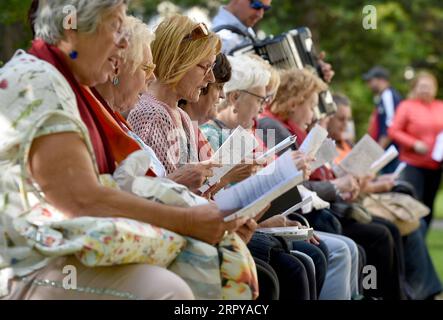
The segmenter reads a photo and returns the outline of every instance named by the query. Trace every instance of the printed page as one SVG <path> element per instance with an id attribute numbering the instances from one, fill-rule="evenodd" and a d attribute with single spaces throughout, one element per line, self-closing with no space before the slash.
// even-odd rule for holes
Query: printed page
<path id="1" fill-rule="evenodd" d="M 384 153 L 381 157 L 372 164 L 370 169 L 372 174 L 376 174 L 382 169 L 399 155 L 398 151 L 394 145 L 391 145 Z"/>
<path id="2" fill-rule="evenodd" d="M 294 135 L 292 136 L 291 136 L 282 141 L 281 142 L 258 157 L 257 156 L 256 160 L 260 160 L 265 159 L 271 156 L 273 156 L 277 154 L 281 151 L 287 148 L 296 142 L 296 136 Z"/>
<path id="3" fill-rule="evenodd" d="M 223 144 L 216 152 L 210 160 L 221 164 L 224 166 L 217 168 L 213 168 L 213 176 L 208 179 L 207 183 L 200 187 L 199 191 L 203 193 L 207 191 L 211 186 L 215 184 L 234 167 L 245 159 L 245 155 L 251 154 L 254 149 L 258 147 L 259 144 L 253 134 L 239 126 L 232 133 Z"/>
<path id="4" fill-rule="evenodd" d="M 308 155 L 314 157 L 322 145 L 323 141 L 327 138 L 328 134 L 328 132 L 323 128 L 321 126 L 317 124 L 311 130 L 308 135 L 303 142 L 299 149 L 301 151 L 306 155 Z"/>
<path id="5" fill-rule="evenodd" d="M 335 141 L 329 138 L 325 139 L 315 156 L 316 159 L 311 165 L 312 172 L 324 165 L 328 163 L 332 163 L 334 159 L 338 156 L 338 152 L 336 146 Z"/>
<path id="6" fill-rule="evenodd" d="M 442 132 L 437 136 L 432 153 L 432 159 L 438 162 L 442 162 L 443 160 L 443 132 Z"/>
<path id="7" fill-rule="evenodd" d="M 371 165 L 377 160 L 384 154 L 384 151 L 367 133 L 353 148 L 351 152 L 340 162 L 339 167 L 346 172 L 358 177 L 366 176 L 370 171 Z"/>
<path id="8" fill-rule="evenodd" d="M 214 197 L 216 204 L 222 211 L 226 211 L 235 209 L 244 208 L 283 183 L 294 179 L 299 175 L 303 176 L 302 172 L 298 171 L 292 159 L 291 151 L 289 150 L 283 154 L 283 155 L 261 170 L 255 175 L 226 189 L 219 191 Z"/>

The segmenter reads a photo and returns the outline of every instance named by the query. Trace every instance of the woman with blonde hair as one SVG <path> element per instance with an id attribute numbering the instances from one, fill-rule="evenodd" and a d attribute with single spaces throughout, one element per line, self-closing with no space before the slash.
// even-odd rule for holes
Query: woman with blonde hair
<path id="1" fill-rule="evenodd" d="M 392 124 L 388 132 L 390 137 L 398 144 L 400 153 L 400 160 L 406 162 L 407 166 L 403 173 L 401 178 L 411 183 L 415 187 L 418 198 L 431 209 L 431 213 L 424 218 L 425 225 L 423 230 L 428 230 L 433 218 L 433 211 L 434 201 L 440 184 L 442 157 L 433 157 L 433 151 L 434 147 L 442 144 L 443 134 L 443 101 L 436 98 L 438 87 L 438 83 L 436 78 L 432 73 L 424 71 L 417 74 L 412 84 L 411 91 L 409 95 L 409 99 L 402 101 L 398 107 Z"/>
<path id="2" fill-rule="evenodd" d="M 188 115 L 178 107 L 179 100 L 183 99 L 191 103 L 198 101 L 201 91 L 215 81 L 212 69 L 221 46 L 220 39 L 202 23 L 197 23 L 184 16 L 175 15 L 164 20 L 155 30 L 156 38 L 152 45 L 153 59 L 156 66 L 155 74 L 157 79 L 150 85 L 148 92 L 142 95 L 140 100 L 128 116 L 128 121 L 137 135 L 148 145 L 152 147 L 169 174 L 185 164 L 198 161 L 197 146 L 191 121 Z M 199 165 L 204 174 L 195 189 L 201 186 L 206 178 L 212 175 L 211 165 Z"/>

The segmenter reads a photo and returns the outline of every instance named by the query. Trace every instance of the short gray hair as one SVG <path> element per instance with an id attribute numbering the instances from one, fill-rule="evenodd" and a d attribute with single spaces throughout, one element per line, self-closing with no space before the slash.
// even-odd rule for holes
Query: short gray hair
<path id="1" fill-rule="evenodd" d="M 94 32 L 101 20 L 102 15 L 107 11 L 121 4 L 128 4 L 130 0 L 40 0 L 39 6 L 35 18 L 34 24 L 35 36 L 42 39 L 49 44 L 55 44 L 63 38 L 64 32 L 63 22 L 67 14 L 66 7 L 71 6 L 76 9 L 77 29 L 80 32 Z"/>

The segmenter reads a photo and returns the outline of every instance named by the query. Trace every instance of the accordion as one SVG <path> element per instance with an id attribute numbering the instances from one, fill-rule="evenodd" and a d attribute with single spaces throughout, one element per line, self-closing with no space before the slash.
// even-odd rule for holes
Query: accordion
<path id="1" fill-rule="evenodd" d="M 237 48 L 230 54 L 235 55 L 253 52 L 270 62 L 274 67 L 281 69 L 297 68 L 301 69 L 306 68 L 313 68 L 319 77 L 324 78 L 320 67 L 319 67 L 310 29 L 306 27 L 301 27 L 287 32 L 275 37 L 265 39 L 260 41 L 256 41 L 252 44 L 241 48 Z M 317 118 L 321 118 L 327 115 L 334 114 L 337 109 L 336 105 L 329 90 L 319 93 L 319 104 L 317 110 Z"/>

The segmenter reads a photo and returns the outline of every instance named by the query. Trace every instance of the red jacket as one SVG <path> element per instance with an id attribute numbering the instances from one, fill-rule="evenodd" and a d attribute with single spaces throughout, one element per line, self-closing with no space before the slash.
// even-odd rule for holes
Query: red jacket
<path id="1" fill-rule="evenodd" d="M 434 161 L 431 157 L 437 135 L 443 131 L 443 101 L 435 100 L 430 103 L 425 103 L 419 100 L 412 99 L 402 101 L 396 112 L 393 122 L 388 131 L 389 135 L 400 147 L 400 160 L 417 167 L 428 169 L 438 169 L 441 163 Z M 416 141 L 422 141 L 427 145 L 429 150 L 427 154 L 423 155 L 416 153 L 413 148 Z"/>

